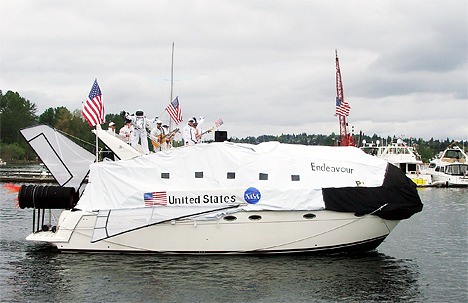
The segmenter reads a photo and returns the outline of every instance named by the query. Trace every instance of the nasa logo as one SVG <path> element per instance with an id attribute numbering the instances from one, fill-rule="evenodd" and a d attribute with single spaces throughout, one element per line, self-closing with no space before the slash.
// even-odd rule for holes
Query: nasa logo
<path id="1" fill-rule="evenodd" d="M 253 187 L 249 187 L 244 193 L 244 199 L 247 203 L 251 204 L 255 204 L 258 203 L 261 198 L 261 194 L 259 190 Z"/>

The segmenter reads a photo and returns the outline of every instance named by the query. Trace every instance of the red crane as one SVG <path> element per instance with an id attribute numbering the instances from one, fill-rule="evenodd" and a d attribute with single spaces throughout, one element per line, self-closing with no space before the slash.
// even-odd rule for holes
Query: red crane
<path id="1" fill-rule="evenodd" d="M 339 119 L 340 129 L 340 133 L 339 146 L 356 146 L 356 140 L 352 135 L 348 133 L 347 129 L 348 125 L 346 121 L 346 116 L 348 116 L 350 111 L 350 107 L 348 103 L 344 100 L 343 89 L 341 74 L 337 52 L 335 49 L 336 60 L 335 58 L 336 66 L 336 89 L 337 93 L 336 102 L 336 114 Z"/>

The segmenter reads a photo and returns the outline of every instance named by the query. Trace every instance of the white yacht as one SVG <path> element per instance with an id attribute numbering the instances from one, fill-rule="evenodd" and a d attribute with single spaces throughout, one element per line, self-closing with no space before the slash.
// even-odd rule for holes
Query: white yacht
<path id="1" fill-rule="evenodd" d="M 398 140 L 387 145 L 380 145 L 380 142 L 372 143 L 363 142 L 362 150 L 367 153 L 378 157 L 387 161 L 400 169 L 418 186 L 428 186 L 432 184 L 432 176 L 424 171 L 422 167 L 423 163 L 420 156 L 415 148 L 405 143 L 402 139 L 398 139 Z"/>
<path id="2" fill-rule="evenodd" d="M 457 146 L 451 146 L 444 150 L 440 156 L 430 162 L 427 172 L 432 175 L 433 183 L 435 186 L 458 187 L 468 187 L 468 170 L 467 155 L 462 149 Z"/>
<path id="3" fill-rule="evenodd" d="M 414 183 L 398 169 L 379 158 L 370 156 L 355 147 L 338 147 L 294 145 L 271 142 L 255 145 L 224 142 L 206 143 L 176 148 L 148 155 L 132 152 L 115 137 L 106 137 L 106 143 L 120 160 L 94 163 L 94 156 L 49 127 L 42 125 L 20 131 L 55 177 L 60 187 L 23 185 L 18 195 L 20 208 L 33 208 L 33 231 L 26 240 L 47 242 L 64 252 L 124 252 L 182 254 L 271 254 L 356 251 L 374 250 L 390 233 L 402 219 L 408 219 L 423 208 Z M 49 214 L 43 209 L 61 209 L 60 218 L 55 222 L 45 217 Z M 89 174 L 89 181 L 85 184 L 81 181 Z"/>

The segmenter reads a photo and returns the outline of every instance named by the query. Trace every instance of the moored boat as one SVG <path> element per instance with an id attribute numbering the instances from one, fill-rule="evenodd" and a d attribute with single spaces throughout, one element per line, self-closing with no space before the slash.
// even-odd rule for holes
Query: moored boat
<path id="1" fill-rule="evenodd" d="M 362 150 L 367 153 L 376 156 L 385 160 L 399 168 L 418 186 L 428 186 L 432 185 L 432 179 L 431 175 L 425 172 L 422 166 L 423 162 L 420 156 L 414 147 L 410 146 L 400 139 L 387 145 L 380 145 L 379 140 L 375 143 L 369 143 L 363 142 Z"/>
<path id="2" fill-rule="evenodd" d="M 457 187 L 468 187 L 468 166 L 466 153 L 458 146 L 450 146 L 444 150 L 440 156 L 432 160 L 429 165 L 427 171 L 432 177 L 434 186 Z"/>
<path id="3" fill-rule="evenodd" d="M 55 226 L 33 226 L 33 233 L 26 238 L 32 241 L 49 242 L 61 251 L 100 252 L 144 252 L 180 254 L 241 254 L 363 251 L 375 249 L 400 222 L 423 209 L 414 183 L 400 170 L 381 159 L 367 155 L 355 147 L 304 146 L 270 142 L 257 145 L 215 142 L 177 148 L 148 155 L 136 155 L 125 160 L 93 163 L 92 156 L 80 150 L 79 167 L 87 163 L 89 167 L 89 181 L 85 186 L 80 180 L 88 174 L 76 168 L 78 157 L 69 157 L 64 146 L 61 150 L 63 163 L 72 174 L 67 182 L 62 176 L 56 177 L 61 186 L 44 188 L 32 185 L 22 187 L 19 194 L 20 208 L 47 209 L 63 209 Z M 34 142 L 38 132 L 59 137 L 44 126 L 36 128 L 22 130 L 22 134 L 41 157 L 39 150 L 45 151 Z M 38 211 L 37 222 L 43 221 L 44 212 Z M 62 140 L 47 140 L 47 142 L 57 142 Z M 50 144 L 48 148 L 59 148 Z"/>

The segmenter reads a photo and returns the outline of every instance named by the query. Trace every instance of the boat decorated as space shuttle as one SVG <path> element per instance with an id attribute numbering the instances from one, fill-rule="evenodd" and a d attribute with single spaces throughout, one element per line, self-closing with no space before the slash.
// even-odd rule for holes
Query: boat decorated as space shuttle
<path id="1" fill-rule="evenodd" d="M 34 208 L 33 233 L 27 236 L 27 240 L 51 243 L 63 252 L 119 252 L 183 254 L 272 254 L 321 252 L 332 253 L 346 251 L 356 252 L 373 250 L 385 239 L 401 220 L 409 218 L 423 208 L 414 183 L 399 169 L 385 161 L 367 154 L 355 147 L 304 146 L 269 142 L 256 145 L 215 142 L 181 147 L 143 156 L 122 141 L 98 129 L 96 134 L 114 153 L 117 160 L 95 162 L 95 156 L 81 148 L 62 134 L 47 126 L 41 125 L 20 131 L 54 176 L 59 186 L 22 185 L 19 194 L 20 208 Z M 51 224 L 43 224 L 48 213 L 47 209 L 60 209 L 59 219 Z"/>

